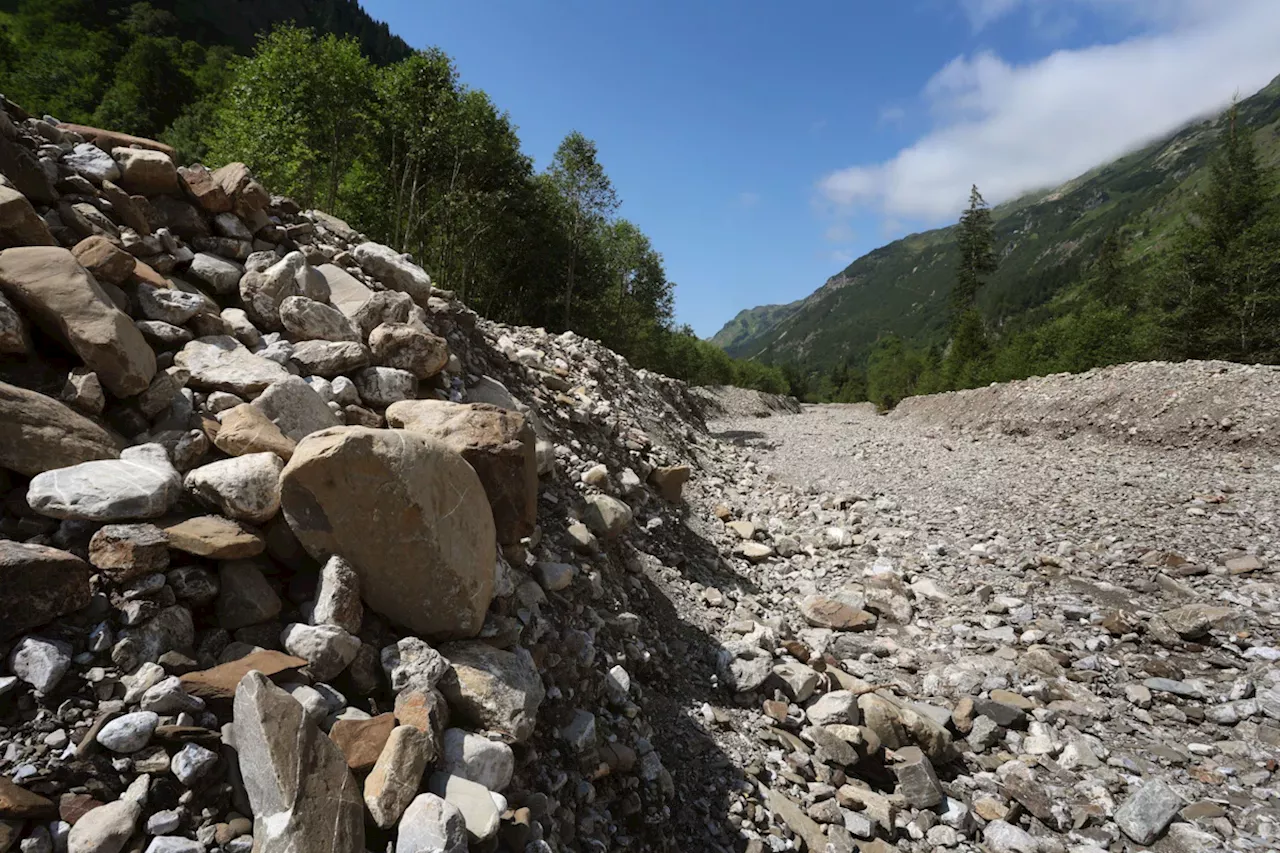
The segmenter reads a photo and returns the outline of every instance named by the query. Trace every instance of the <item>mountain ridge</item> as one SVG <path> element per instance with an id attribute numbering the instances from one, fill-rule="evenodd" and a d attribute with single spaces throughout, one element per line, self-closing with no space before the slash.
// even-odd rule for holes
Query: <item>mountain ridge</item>
<path id="1" fill-rule="evenodd" d="M 1188 202 L 1198 189 L 1204 166 L 1221 126 L 1221 117 L 1191 119 L 1178 130 L 1056 186 L 1032 191 L 992 208 L 1001 265 L 979 297 L 979 309 L 998 327 L 1056 299 L 1076 280 L 1080 266 L 1092 257 L 1106 234 L 1123 226 L 1132 238 L 1130 251 L 1141 254 L 1164 241 L 1181 221 Z M 917 345 L 943 344 L 947 336 L 948 298 L 956 258 L 953 225 L 910 234 L 864 254 L 803 298 L 790 303 L 744 309 L 709 339 L 733 357 L 755 359 L 774 364 L 797 363 L 811 369 L 826 369 L 843 362 L 861 362 L 880 335 L 894 333 Z M 1280 83 L 1280 76 L 1238 105 L 1241 118 L 1255 130 L 1264 162 L 1280 161 Z"/>

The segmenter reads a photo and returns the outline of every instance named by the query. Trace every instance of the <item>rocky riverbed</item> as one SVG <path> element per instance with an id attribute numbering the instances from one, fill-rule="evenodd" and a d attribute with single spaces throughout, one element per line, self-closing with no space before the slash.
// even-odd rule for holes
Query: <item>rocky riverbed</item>
<path id="1" fill-rule="evenodd" d="M 1276 848 L 1280 691 L 1274 371 L 1218 364 L 1138 365 L 912 401 L 888 418 L 865 406 L 808 407 L 739 390 L 697 389 L 639 370 L 592 340 L 485 321 L 412 261 L 329 216 L 268 193 L 243 164 L 180 166 L 158 142 L 58 124 L 0 102 L 0 786 L 0 853 L 378 853 L 716 851 L 1078 853 L 1252 851 Z"/>

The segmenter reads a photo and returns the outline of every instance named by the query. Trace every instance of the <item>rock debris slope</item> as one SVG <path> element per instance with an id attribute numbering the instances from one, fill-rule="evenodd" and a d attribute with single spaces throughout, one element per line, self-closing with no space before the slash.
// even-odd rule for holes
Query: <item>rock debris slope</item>
<path id="1" fill-rule="evenodd" d="M 158 853 L 692 850 L 933 851 L 1259 850 L 1274 846 L 1276 721 L 1275 466 L 1259 447 L 1190 452 L 1151 446 L 970 433 L 839 406 L 760 418 L 795 406 L 735 392 L 693 392 L 574 335 L 500 326 L 477 317 L 410 260 L 332 218 L 269 195 L 243 165 L 177 167 L 164 147 L 142 140 L 112 150 L 8 104 L 0 125 L 0 643 L 0 852 Z M 706 426 L 706 414 L 749 416 Z"/>

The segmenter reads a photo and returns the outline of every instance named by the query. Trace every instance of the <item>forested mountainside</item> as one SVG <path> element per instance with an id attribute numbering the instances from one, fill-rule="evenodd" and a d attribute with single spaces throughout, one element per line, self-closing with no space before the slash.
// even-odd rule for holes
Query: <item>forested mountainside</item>
<path id="1" fill-rule="evenodd" d="M 1127 258 L 1134 261 L 1157 256 L 1168 244 L 1207 179 L 1203 168 L 1221 136 L 1225 121 L 1218 117 L 1194 123 L 1166 138 L 1091 171 L 1055 189 L 1034 193 L 992 209 L 999 265 L 979 294 L 978 307 L 990 327 L 1000 329 L 1041 322 L 1056 311 L 1050 304 L 1068 293 L 1097 255 L 1107 234 L 1124 230 Z M 949 335 L 949 298 L 957 264 L 956 226 L 911 235 L 862 256 L 805 299 L 785 306 L 768 305 L 741 312 L 711 339 L 733 356 L 778 364 L 797 364 L 810 371 L 827 370 L 843 364 L 864 365 L 877 341 L 890 333 L 919 348 L 945 344 Z M 1280 78 L 1238 105 L 1239 118 L 1253 133 L 1260 160 L 1264 166 L 1280 161 Z"/>
<path id="2" fill-rule="evenodd" d="M 740 384 L 776 392 L 786 387 L 780 370 L 754 362 L 737 363 L 675 322 L 673 292 L 660 253 L 636 224 L 618 215 L 621 202 L 592 139 L 570 131 L 551 162 L 537 172 L 508 115 L 481 90 L 468 86 L 451 57 L 438 47 L 415 51 L 350 0 L 238 0 L 219 4 L 174 0 L 124 3 L 99 0 L 0 0 L 0 93 L 31 113 L 161 140 L 174 148 L 178 161 L 218 166 L 240 160 L 297 203 L 338 215 L 359 231 L 416 256 L 435 278 L 489 317 L 558 331 L 573 330 L 603 342 L 638 365 L 701 384 Z"/>

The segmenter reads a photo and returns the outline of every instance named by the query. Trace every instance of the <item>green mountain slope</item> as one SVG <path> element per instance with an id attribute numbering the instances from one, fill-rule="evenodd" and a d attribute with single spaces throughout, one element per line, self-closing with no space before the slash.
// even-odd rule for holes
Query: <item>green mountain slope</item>
<path id="1" fill-rule="evenodd" d="M 1077 277 L 1081 264 L 1092 258 L 1105 235 L 1124 224 L 1131 238 L 1131 253 L 1149 252 L 1164 242 L 1179 225 L 1190 201 L 1205 181 L 1203 166 L 1222 128 L 1218 118 L 1193 123 L 1166 138 L 1087 173 L 1055 189 L 1031 194 L 993 209 L 1000 267 L 983 288 L 978 306 L 988 320 L 1001 325 L 1049 301 Z M 847 360 L 861 362 L 880 335 L 893 332 L 920 346 L 945 342 L 948 322 L 948 300 L 957 258 L 953 226 L 909 236 L 862 256 L 804 300 L 785 306 L 766 306 L 742 311 L 711 339 L 733 356 L 777 364 L 792 362 L 823 370 Z M 1265 163 L 1280 162 L 1280 82 L 1280 78 L 1240 104 L 1240 117 L 1256 131 L 1256 143 Z"/>

